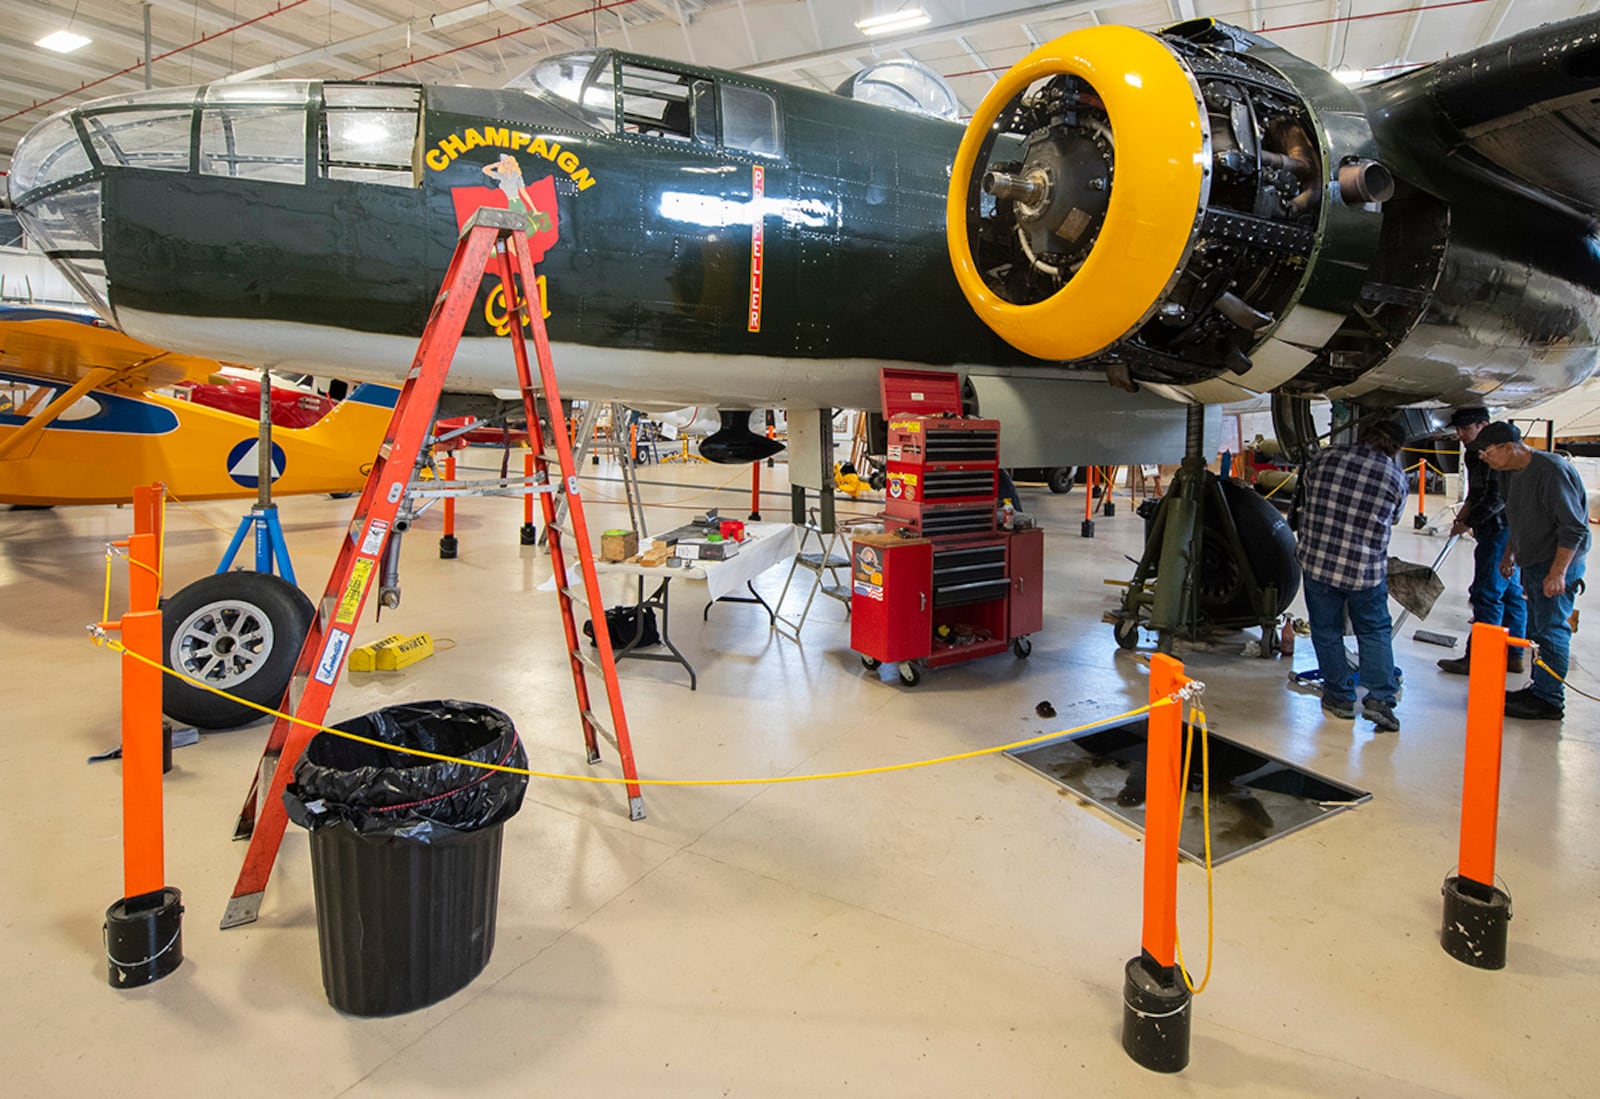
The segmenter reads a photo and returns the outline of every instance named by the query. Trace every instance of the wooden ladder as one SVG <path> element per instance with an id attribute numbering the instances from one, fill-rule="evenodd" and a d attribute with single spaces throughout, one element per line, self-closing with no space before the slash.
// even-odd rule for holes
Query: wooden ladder
<path id="1" fill-rule="evenodd" d="M 625 779 L 631 820 L 645 816 L 608 629 L 595 629 L 596 656 L 584 651 L 574 617 L 573 603 L 584 603 L 603 626 L 603 602 L 579 489 L 571 439 L 564 419 L 526 238 L 526 218 L 520 213 L 487 207 L 477 210 L 463 230 L 388 427 L 297 662 L 283 707 L 294 719 L 277 718 L 236 826 L 235 838 L 251 842 L 221 925 L 224 929 L 255 921 L 287 822 L 282 795 L 302 751 L 324 719 L 375 575 L 381 573 L 408 491 L 421 461 L 444 382 L 484 274 L 498 274 L 510 309 L 533 333 L 539 379 L 536 387 L 521 324 L 511 324 L 509 333 L 535 460 L 535 480 L 549 537 L 550 554 L 589 763 L 599 763 L 599 735 L 614 743 Z M 584 576 L 582 595 L 567 585 L 566 534 L 555 524 L 556 496 L 564 496 L 570 511 L 572 547 Z M 599 672 L 609 704 L 609 729 L 591 706 L 587 670 Z M 558 477 L 552 477 L 551 459 L 534 403 L 537 388 L 547 399 Z"/>

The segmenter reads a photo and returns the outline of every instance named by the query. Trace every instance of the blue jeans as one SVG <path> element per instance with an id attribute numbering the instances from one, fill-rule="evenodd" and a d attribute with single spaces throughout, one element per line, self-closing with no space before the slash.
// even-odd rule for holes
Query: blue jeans
<path id="1" fill-rule="evenodd" d="M 1509 578 L 1501 576 L 1498 565 L 1509 538 L 1509 529 L 1502 529 L 1498 532 L 1476 536 L 1474 555 L 1474 578 L 1468 591 L 1473 621 L 1506 627 L 1511 637 L 1521 638 L 1526 636 L 1527 609 L 1517 571 Z"/>
<path id="2" fill-rule="evenodd" d="M 1392 647 L 1392 624 L 1387 605 L 1387 583 L 1385 579 L 1372 588 L 1355 591 L 1339 589 L 1306 575 L 1303 582 L 1312 639 L 1324 685 L 1323 696 L 1327 702 L 1348 702 L 1354 698 L 1355 683 L 1348 665 L 1343 641 L 1346 610 L 1358 643 L 1360 685 L 1366 687 L 1370 701 L 1393 703 L 1398 689 Z"/>
<path id="3" fill-rule="evenodd" d="M 1526 588 L 1527 608 L 1527 638 L 1538 645 L 1540 659 L 1564 679 L 1568 673 L 1571 630 L 1569 620 L 1573 610 L 1575 597 L 1573 587 L 1584 574 L 1586 553 L 1578 553 L 1569 564 L 1566 575 L 1568 587 L 1559 595 L 1550 598 L 1543 594 L 1542 582 L 1551 565 L 1551 561 L 1523 564 L 1523 573 L 1530 579 Z M 1564 703 L 1564 684 L 1535 665 L 1533 672 L 1531 688 L 1535 696 L 1558 706 Z"/>

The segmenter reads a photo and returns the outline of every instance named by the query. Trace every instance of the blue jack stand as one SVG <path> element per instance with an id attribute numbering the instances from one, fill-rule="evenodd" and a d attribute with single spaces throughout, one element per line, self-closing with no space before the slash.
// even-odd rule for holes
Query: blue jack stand
<path id="1" fill-rule="evenodd" d="M 215 572 L 223 573 L 229 570 L 248 533 L 253 529 L 255 550 L 255 571 L 267 574 L 274 573 L 273 563 L 275 558 L 279 576 L 293 586 L 296 582 L 275 504 L 257 505 L 243 517 Z"/>

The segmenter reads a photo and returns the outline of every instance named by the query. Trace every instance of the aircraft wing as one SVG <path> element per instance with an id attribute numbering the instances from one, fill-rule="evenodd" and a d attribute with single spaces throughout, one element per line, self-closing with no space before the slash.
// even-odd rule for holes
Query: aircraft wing
<path id="1" fill-rule="evenodd" d="M 215 360 L 179 354 L 152 347 L 101 324 L 63 311 L 7 310 L 0 313 L 0 368 L 70 386 L 94 377 L 93 387 L 131 394 L 185 380 L 206 381 L 220 366 Z"/>
<path id="2" fill-rule="evenodd" d="M 1575 32 L 1571 24 L 1516 37 L 1499 50 L 1476 51 L 1470 59 L 1447 59 L 1428 69 L 1429 96 L 1438 115 L 1458 132 L 1457 152 L 1475 156 L 1568 204 L 1592 213 L 1600 211 L 1600 103 L 1595 92 L 1598 77 L 1590 62 L 1600 38 L 1591 20 Z"/>

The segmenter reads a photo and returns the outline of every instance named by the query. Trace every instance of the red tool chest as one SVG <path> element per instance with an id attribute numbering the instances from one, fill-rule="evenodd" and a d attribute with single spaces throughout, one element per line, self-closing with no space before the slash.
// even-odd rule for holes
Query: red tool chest
<path id="1" fill-rule="evenodd" d="M 853 553 L 851 643 L 868 667 L 899 661 L 901 679 L 911 686 L 920 680 L 920 670 L 1012 649 L 1019 658 L 1032 651 L 1026 636 L 1042 628 L 1043 535 L 1040 530 L 1002 531 L 996 524 L 999 459 L 999 422 L 960 417 L 959 381 L 951 375 L 884 370 L 881 383 L 888 434 L 885 534 L 856 538 Z"/>

